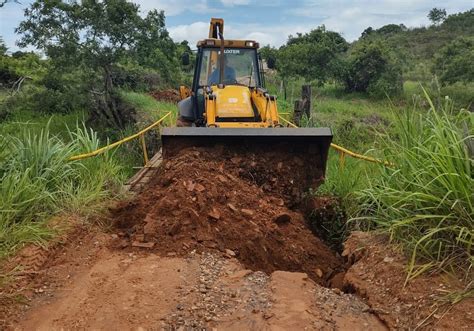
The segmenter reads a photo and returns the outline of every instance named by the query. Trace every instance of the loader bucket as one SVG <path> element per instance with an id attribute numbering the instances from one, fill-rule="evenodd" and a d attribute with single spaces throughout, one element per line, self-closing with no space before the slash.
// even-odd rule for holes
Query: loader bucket
<path id="1" fill-rule="evenodd" d="M 332 139 L 332 131 L 328 128 L 216 128 L 194 127 L 174 127 L 162 129 L 162 149 L 164 161 L 177 155 L 182 151 L 192 149 L 205 149 L 207 153 L 226 160 L 237 161 L 238 165 L 244 169 L 243 176 L 248 172 L 251 179 L 268 189 L 272 186 L 279 186 L 278 190 L 284 190 L 286 195 L 297 195 L 311 188 L 316 188 L 324 179 L 328 152 Z"/>

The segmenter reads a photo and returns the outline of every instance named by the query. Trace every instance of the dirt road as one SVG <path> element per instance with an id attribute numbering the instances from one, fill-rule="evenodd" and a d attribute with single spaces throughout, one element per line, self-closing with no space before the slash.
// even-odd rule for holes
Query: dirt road
<path id="1" fill-rule="evenodd" d="M 76 224 L 63 236 L 46 248 L 31 246 L 25 248 L 1 269 L 11 277 L 9 283 L 0 289 L 0 325 L 15 330 L 255 330 L 368 330 L 430 328 L 468 330 L 474 323 L 474 300 L 468 298 L 455 306 L 447 305 L 439 296 L 463 287 L 462 281 L 453 282 L 440 275 L 423 275 L 406 285 L 405 257 L 389 246 L 387 237 L 365 233 L 353 233 L 339 254 L 331 249 L 310 230 L 297 203 L 302 197 L 298 187 L 309 181 L 305 173 L 291 171 L 306 161 L 293 158 L 279 162 L 276 154 L 258 155 L 274 168 L 258 167 L 256 155 L 244 152 L 238 157 L 223 150 L 219 153 L 198 149 L 191 149 L 170 159 L 150 183 L 137 195 L 112 207 L 107 216 L 100 220 L 101 226 L 91 226 L 65 219 L 59 222 Z M 323 208 L 317 212 L 323 216 L 329 209 Z"/>
<path id="2" fill-rule="evenodd" d="M 317 285 L 306 274 L 277 271 L 269 275 L 259 271 L 246 270 L 237 259 L 209 253 L 191 253 L 186 257 L 162 257 L 156 254 L 138 251 L 134 253 L 119 252 L 108 249 L 110 235 L 97 235 L 81 239 L 81 244 L 71 245 L 50 261 L 50 266 L 36 283 L 36 293 L 29 309 L 12 324 L 18 330 L 105 329 L 136 330 L 163 329 L 168 330 L 184 328 L 231 330 L 273 329 L 277 330 L 302 329 L 324 329 L 381 330 L 386 328 L 363 302 L 354 295 L 346 294 Z"/>

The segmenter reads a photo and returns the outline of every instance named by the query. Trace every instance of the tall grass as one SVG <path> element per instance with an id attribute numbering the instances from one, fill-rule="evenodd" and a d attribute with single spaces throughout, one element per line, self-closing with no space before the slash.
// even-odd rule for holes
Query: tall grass
<path id="1" fill-rule="evenodd" d="M 137 123 L 140 124 L 147 125 L 149 121 L 153 122 L 158 120 L 167 113 L 171 111 L 170 123 L 175 123 L 176 119 L 177 109 L 177 105 L 171 102 L 159 101 L 155 99 L 150 95 L 142 93 L 128 91 L 122 90 L 120 95 L 128 104 L 137 109 L 140 110 L 140 115 L 137 122 L 143 121 L 146 123 Z"/>
<path id="2" fill-rule="evenodd" d="M 115 158 L 110 154 L 95 158 L 72 162 L 67 161 L 72 155 L 96 149 L 99 145 L 97 134 L 83 127 L 78 127 L 73 131 L 68 130 L 72 142 L 65 142 L 59 138 L 50 134 L 49 124 L 37 134 L 33 134 L 25 129 L 14 136 L 10 135 L 0 136 L 0 258 L 8 254 L 20 245 L 26 242 L 35 242 L 40 243 L 54 235 L 53 230 L 45 224 L 47 220 L 57 213 L 66 211 L 79 212 L 85 214 L 95 210 L 98 202 L 117 190 L 118 185 L 122 180 L 120 168 Z"/>
<path id="3" fill-rule="evenodd" d="M 396 137 L 385 138 L 385 158 L 397 165 L 392 168 L 382 168 L 380 176 L 368 177 L 367 188 L 357 191 L 358 214 L 353 220 L 371 228 L 376 227 L 381 228 L 388 232 L 393 240 L 402 244 L 411 257 L 409 265 L 409 278 L 435 267 L 447 270 L 456 267 L 464 267 L 470 270 L 474 263 L 473 251 L 474 235 L 474 197 L 473 160 L 467 148 L 467 142 L 472 139 L 473 118 L 471 114 L 463 111 L 455 113 L 449 100 L 436 109 L 425 91 L 425 96 L 430 108 L 429 112 L 423 113 L 416 109 L 397 112 L 395 123 Z M 465 134 L 466 124 L 469 128 L 470 136 Z"/>

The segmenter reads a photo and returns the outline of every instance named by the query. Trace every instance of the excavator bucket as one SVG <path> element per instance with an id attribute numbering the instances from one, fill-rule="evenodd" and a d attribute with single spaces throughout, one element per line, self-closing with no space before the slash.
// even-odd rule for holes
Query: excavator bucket
<path id="1" fill-rule="evenodd" d="M 162 129 L 162 149 L 164 161 L 175 156 L 181 152 L 190 148 L 206 149 L 225 159 L 235 161 L 245 167 L 255 181 L 264 185 L 269 182 L 281 181 L 283 177 L 288 177 L 285 190 L 289 192 L 296 188 L 300 193 L 308 189 L 317 187 L 324 179 L 328 152 L 332 139 L 332 131 L 328 128 L 217 128 L 195 127 L 174 127 Z"/>

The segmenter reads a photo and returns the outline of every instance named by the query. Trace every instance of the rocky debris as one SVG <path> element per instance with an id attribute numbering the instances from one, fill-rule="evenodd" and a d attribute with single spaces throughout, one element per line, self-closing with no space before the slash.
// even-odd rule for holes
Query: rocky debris
<path id="1" fill-rule="evenodd" d="M 191 259 L 199 259 L 199 271 L 198 282 L 188 288 L 183 288 L 179 296 L 180 300 L 176 307 L 164 320 L 164 329 L 178 330 L 249 329 L 276 329 L 285 330 L 293 328 L 297 330 L 304 329 L 325 329 L 384 330 L 385 328 L 375 316 L 370 312 L 370 308 L 354 295 L 342 293 L 339 289 L 332 290 L 316 285 L 306 274 L 277 271 L 269 276 L 262 272 L 243 269 L 235 259 L 223 259 L 218 255 L 205 253 L 200 255 L 191 254 Z"/>
<path id="2" fill-rule="evenodd" d="M 227 205 L 232 211 L 237 212 L 238 212 L 238 208 L 236 207 L 235 206 L 235 205 L 231 203 L 227 203 Z"/>
<path id="3" fill-rule="evenodd" d="M 157 173 L 143 192 L 130 201 L 122 202 L 111 211 L 117 230 L 129 238 L 131 247 L 137 247 L 139 242 L 156 244 L 152 249 L 165 254 L 172 252 L 185 257 L 190 251 L 219 253 L 225 256 L 234 257 L 225 250 L 231 250 L 246 268 L 270 273 L 276 270 L 302 270 L 320 284 L 327 285 L 329 277 L 319 277 L 316 273 L 317 268 L 326 275 L 343 271 L 341 259 L 308 228 L 303 214 L 288 207 L 285 202 L 293 199 L 307 182 L 306 172 L 295 171 L 304 160 L 294 155 L 282 155 L 273 151 L 266 153 L 257 153 L 247 149 L 237 152 L 217 147 L 211 149 L 202 147 L 185 148 L 170 156 L 163 163 L 164 171 Z M 267 169 L 261 165 L 275 165 L 275 169 Z M 123 243 L 116 240 L 117 247 L 123 248 Z"/>
<path id="4" fill-rule="evenodd" d="M 242 210 L 241 208 L 241 213 L 248 216 L 252 216 L 256 213 L 252 210 L 243 208 Z"/>
<path id="5" fill-rule="evenodd" d="M 249 270 L 241 270 L 234 272 L 239 266 L 235 261 L 223 259 L 219 255 L 204 253 L 199 257 L 199 280 L 196 285 L 190 288 L 183 289 L 181 296 L 185 301 L 179 303 L 176 308 L 165 320 L 166 325 L 173 330 L 181 328 L 188 329 L 206 329 L 210 326 L 227 319 L 237 311 L 242 309 L 248 313 L 267 310 L 271 305 L 266 287 L 269 277 L 261 272 L 253 272 Z M 237 283 L 243 285 L 238 287 L 230 286 Z"/>
<path id="6" fill-rule="evenodd" d="M 235 257 L 236 255 L 237 254 L 233 251 L 229 249 L 226 249 L 225 251 L 225 255 L 228 257 Z"/>
<path id="7" fill-rule="evenodd" d="M 320 278 L 324 277 L 323 276 L 323 271 L 322 273 L 321 269 L 317 268 L 316 271 L 316 275 Z"/>
<path id="8" fill-rule="evenodd" d="M 291 215 L 290 215 L 287 213 L 283 213 L 276 215 L 273 220 L 276 224 L 280 225 L 288 223 L 291 221 Z"/>
<path id="9" fill-rule="evenodd" d="M 132 247 L 148 248 L 149 249 L 153 248 L 155 244 L 154 242 L 147 242 L 133 241 L 132 243 Z"/>
<path id="10" fill-rule="evenodd" d="M 380 322 L 376 316 L 372 314 L 370 307 L 361 300 L 356 295 L 343 293 L 338 289 L 331 289 L 322 287 L 318 287 L 314 292 L 315 304 L 318 307 L 326 307 L 328 308 L 314 311 L 318 318 L 312 323 L 316 330 L 322 328 L 329 322 L 336 329 L 344 329 L 349 328 L 352 330 L 386 330 L 385 325 Z"/>
<path id="11" fill-rule="evenodd" d="M 250 292 L 249 297 L 247 303 L 247 309 L 254 313 L 259 312 L 264 312 L 272 306 L 270 299 L 270 294 L 268 291 L 268 285 L 270 277 L 262 272 L 258 271 L 248 275 L 246 278 L 246 289 Z"/>
<path id="12" fill-rule="evenodd" d="M 219 220 L 221 216 L 220 212 L 215 208 L 213 208 L 208 214 L 209 217 L 216 220 Z"/>

